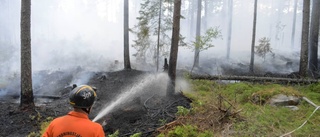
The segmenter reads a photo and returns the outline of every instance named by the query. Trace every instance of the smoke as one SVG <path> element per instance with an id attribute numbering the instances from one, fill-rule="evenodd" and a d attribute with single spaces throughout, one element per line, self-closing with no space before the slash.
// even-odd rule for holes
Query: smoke
<path id="1" fill-rule="evenodd" d="M 70 72 L 70 74 L 61 76 L 71 80 L 67 84 L 84 84 L 92 76 L 91 72 L 119 70 L 123 68 L 123 1 L 99 0 L 32 0 L 31 29 L 32 61 L 32 68 L 34 74 L 43 70 L 50 72 L 61 71 Z M 253 0 L 234 0 L 233 12 L 232 35 L 230 59 L 226 60 L 227 27 L 227 15 L 226 8 L 227 4 L 215 3 L 217 7 L 213 9 L 215 13 L 206 18 L 207 28 L 218 26 L 221 30 L 223 39 L 218 39 L 213 41 L 214 47 L 200 53 L 200 66 L 203 66 L 203 72 L 207 74 L 223 74 L 223 66 L 236 67 L 245 70 L 249 63 L 252 34 L 253 4 Z M 300 50 L 299 46 L 301 34 L 302 10 L 302 0 L 298 0 L 297 22 L 296 27 L 295 44 L 295 48 L 291 49 L 291 38 L 293 11 L 293 0 L 260 0 L 258 6 L 258 13 L 256 41 L 262 37 L 269 37 L 271 40 L 271 45 L 276 55 L 274 59 L 269 57 L 265 61 L 256 56 L 255 64 L 264 71 L 289 72 L 298 70 L 296 66 L 298 60 L 296 52 Z M 20 56 L 20 1 L 16 0 L 5 0 L 0 2 L 0 62 L 1 66 L 0 73 L 0 94 L 5 94 L 10 91 L 19 92 Z M 193 51 L 184 47 L 179 47 L 178 64 L 178 69 L 182 69 L 191 70 L 193 63 Z M 187 37 L 186 42 L 194 41 L 194 36 L 195 30 L 189 30 L 197 23 L 191 23 L 187 15 L 188 11 L 182 12 L 185 19 L 181 19 L 181 34 Z M 130 28 L 137 24 L 136 18 L 139 10 L 140 2 L 129 1 Z M 135 61 L 135 57 L 131 55 L 132 68 L 136 69 L 156 71 L 154 62 L 148 62 L 145 64 L 139 64 Z M 34 76 L 34 87 L 44 87 L 42 83 L 44 78 L 39 76 Z M 130 45 L 136 37 L 130 33 Z M 293 67 L 287 68 L 286 62 L 293 62 Z M 159 67 L 161 68 L 164 59 L 160 59 Z M 135 50 L 131 47 L 130 54 L 134 54 Z M 82 69 L 80 72 L 76 71 L 78 67 Z M 52 79 L 48 81 L 56 81 L 60 79 Z M 38 89 L 39 93 L 46 91 Z M 239 67 L 239 63 L 246 67 Z M 55 86 L 54 82 L 50 84 Z M 255 45 L 259 45 L 257 41 Z M 205 29 L 201 31 L 204 33 Z"/>
<path id="2" fill-rule="evenodd" d="M 93 75 L 95 73 L 90 72 L 83 71 L 79 72 L 73 75 L 73 78 L 71 82 L 72 84 L 83 85 L 88 83 L 90 79 Z"/>
<path id="3" fill-rule="evenodd" d="M 176 87 L 175 91 L 182 92 L 191 92 L 192 91 L 191 88 L 190 83 L 186 80 L 182 78 L 177 78 L 176 81 L 176 85 L 175 89 Z"/>

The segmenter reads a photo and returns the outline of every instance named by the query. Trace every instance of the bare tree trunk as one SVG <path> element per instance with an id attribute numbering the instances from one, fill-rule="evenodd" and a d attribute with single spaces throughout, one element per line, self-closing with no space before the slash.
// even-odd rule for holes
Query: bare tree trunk
<path id="1" fill-rule="evenodd" d="M 156 63 L 157 67 L 156 71 L 157 70 L 158 72 L 159 66 L 159 54 L 160 50 L 159 52 L 160 48 L 160 36 L 161 22 L 161 17 L 162 11 L 161 13 L 162 9 L 162 0 L 159 0 L 159 6 L 160 4 L 159 11 L 158 26 L 157 42 L 157 57 L 156 61 L 157 65 Z"/>
<path id="2" fill-rule="evenodd" d="M 317 78 L 319 76 L 318 67 L 318 50 L 319 28 L 319 24 L 320 6 L 320 1 L 318 0 L 313 0 L 311 18 L 310 28 L 309 45 L 309 70 L 313 78 Z"/>
<path id="3" fill-rule="evenodd" d="M 167 91 L 167 95 L 173 95 L 175 91 L 176 70 L 177 61 L 178 47 L 179 42 L 180 26 L 181 8 L 181 0 L 175 0 L 174 3 L 173 23 L 172 37 L 171 46 L 171 47 L 169 63 L 169 67 L 168 74 L 170 79 L 168 85 Z"/>
<path id="4" fill-rule="evenodd" d="M 128 4 L 128 0 L 124 0 L 124 68 L 127 69 L 131 69 L 130 61 L 129 46 L 129 13 Z"/>
<path id="5" fill-rule="evenodd" d="M 208 12 L 208 7 L 209 1 L 208 0 L 204 0 L 204 11 L 205 15 L 204 13 L 203 26 L 203 28 L 206 32 L 207 28 L 208 14 L 209 10 Z"/>
<path id="6" fill-rule="evenodd" d="M 233 0 L 229 0 L 228 4 L 229 4 L 228 8 L 229 6 L 228 21 L 228 32 L 227 47 L 227 59 L 231 58 L 230 57 L 231 40 L 232 32 L 232 24 L 233 8 Z"/>
<path id="7" fill-rule="evenodd" d="M 307 75 L 308 56 L 308 46 L 309 28 L 310 10 L 310 0 L 304 0 L 303 5 L 303 19 L 302 28 L 301 45 L 300 58 L 299 75 L 302 77 L 306 77 Z"/>
<path id="8" fill-rule="evenodd" d="M 291 42 L 291 47 L 294 48 L 295 33 L 296 23 L 297 8 L 297 6 L 298 0 L 295 0 L 294 2 L 294 6 L 293 21 L 292 29 Z"/>
<path id="9" fill-rule="evenodd" d="M 21 0 L 21 28 L 21 88 L 20 107 L 23 108 L 33 108 L 34 106 L 34 101 L 32 83 L 32 75 L 31 56 L 31 31 L 30 33 L 31 25 L 31 19 L 30 21 L 31 13 L 31 0 Z"/>
<path id="10" fill-rule="evenodd" d="M 190 77 L 192 79 L 197 79 L 214 80 L 232 80 L 241 81 L 258 82 L 265 82 L 280 83 L 284 84 L 284 83 L 288 84 L 292 83 L 291 84 L 295 83 L 304 84 L 318 83 L 319 81 L 320 80 L 312 79 L 308 79 L 294 78 L 276 77 L 264 77 L 246 76 L 233 76 L 215 75 L 205 75 L 191 74 Z"/>
<path id="11" fill-rule="evenodd" d="M 198 40 L 199 40 L 198 38 L 200 37 L 201 21 L 201 1 L 203 0 L 198 0 L 197 16 L 197 20 L 196 33 L 196 39 L 197 43 L 199 43 Z M 196 67 L 199 67 L 199 62 L 200 50 L 198 46 L 196 46 L 195 48 L 194 61 L 194 65 L 192 66 Z"/>
<path id="12" fill-rule="evenodd" d="M 254 12 L 253 23 L 253 27 L 252 40 L 251 49 L 251 53 L 250 68 L 250 73 L 254 73 L 254 52 L 255 42 L 256 32 L 256 28 L 257 12 L 257 2 L 259 1 L 255 0 L 254 5 Z"/>
<path id="13" fill-rule="evenodd" d="M 187 7 L 188 11 L 188 16 L 186 26 L 188 26 L 189 25 L 190 27 L 188 28 L 189 32 L 188 32 L 187 36 L 189 39 L 193 36 L 191 36 L 192 31 L 191 30 L 191 25 L 190 24 L 191 24 L 192 20 L 191 18 L 193 14 L 192 11 L 193 13 L 192 8 L 192 0 L 187 0 L 189 4 L 188 5 L 188 9 Z"/>
<path id="14" fill-rule="evenodd" d="M 191 12 L 190 16 L 191 14 L 190 21 L 190 35 L 189 33 L 190 37 L 190 38 L 194 37 L 194 32 L 193 34 L 194 30 L 194 15 L 196 7 L 196 3 L 195 5 L 196 1 L 197 0 L 189 0 L 193 2 L 189 2 L 191 3 Z"/>

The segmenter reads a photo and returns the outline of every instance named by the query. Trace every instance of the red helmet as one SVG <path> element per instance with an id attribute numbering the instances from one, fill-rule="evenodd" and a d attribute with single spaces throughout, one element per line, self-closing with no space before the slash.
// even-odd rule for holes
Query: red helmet
<path id="1" fill-rule="evenodd" d="M 96 92 L 96 89 L 91 87 L 87 85 L 80 85 L 82 86 L 75 87 L 71 92 L 69 96 L 69 102 L 73 107 L 82 108 L 90 108 L 93 104 L 95 101 L 97 96 L 95 90 Z"/>

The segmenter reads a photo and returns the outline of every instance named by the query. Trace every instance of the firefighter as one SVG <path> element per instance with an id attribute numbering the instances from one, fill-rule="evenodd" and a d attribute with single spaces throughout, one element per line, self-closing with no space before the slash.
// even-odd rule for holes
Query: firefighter
<path id="1" fill-rule="evenodd" d="M 91 121 L 88 117 L 88 116 L 95 101 L 97 96 L 94 88 L 91 87 L 87 85 L 83 85 L 81 86 L 75 87 L 71 92 L 69 96 L 69 103 L 74 107 L 73 111 L 70 111 L 67 115 L 54 119 L 47 128 L 43 135 L 43 137 L 61 137 L 65 136 L 86 137 L 105 137 L 105 135 L 102 126 L 99 124 Z"/>

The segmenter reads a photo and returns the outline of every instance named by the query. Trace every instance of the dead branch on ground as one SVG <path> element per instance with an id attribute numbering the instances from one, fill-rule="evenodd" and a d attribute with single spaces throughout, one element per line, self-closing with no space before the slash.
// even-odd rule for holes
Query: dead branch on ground
<path id="1" fill-rule="evenodd" d="M 316 83 L 320 81 L 316 79 L 303 79 L 285 78 L 269 77 L 265 77 L 247 76 L 234 76 L 216 75 L 202 75 L 192 74 L 191 77 L 191 79 L 197 79 L 214 80 L 234 80 L 241 81 L 258 82 L 267 82 L 284 83 L 292 83 L 307 84 Z"/>

